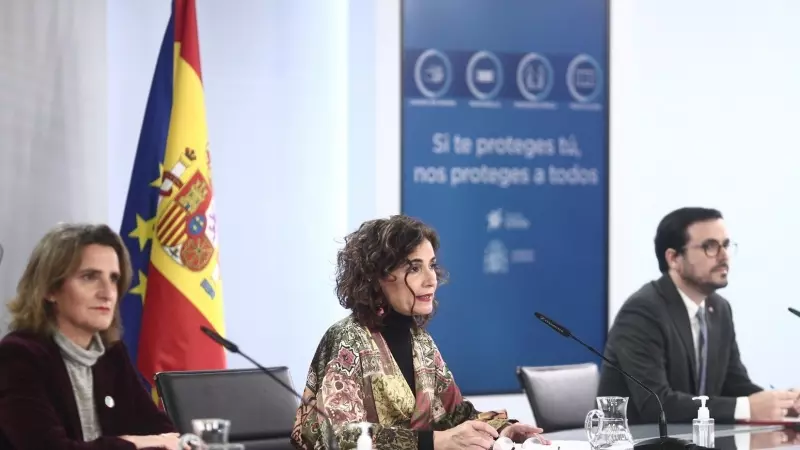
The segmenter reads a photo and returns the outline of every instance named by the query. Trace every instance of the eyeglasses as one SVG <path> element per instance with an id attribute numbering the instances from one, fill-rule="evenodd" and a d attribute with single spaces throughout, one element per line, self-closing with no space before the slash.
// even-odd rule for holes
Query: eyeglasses
<path id="1" fill-rule="evenodd" d="M 724 248 L 729 256 L 735 255 L 738 249 L 738 244 L 729 240 L 727 240 L 722 243 L 715 240 L 708 240 L 699 245 L 685 246 L 685 248 L 699 248 L 703 250 L 708 257 L 717 257 L 721 249 Z"/>

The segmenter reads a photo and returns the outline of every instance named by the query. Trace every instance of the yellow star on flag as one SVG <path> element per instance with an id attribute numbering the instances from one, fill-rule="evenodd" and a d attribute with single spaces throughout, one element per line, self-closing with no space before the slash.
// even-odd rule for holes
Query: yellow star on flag
<path id="1" fill-rule="evenodd" d="M 131 294 L 140 295 L 142 298 L 142 303 L 144 304 L 147 287 L 147 277 L 142 270 L 138 270 L 138 284 L 129 291 Z"/>
<path id="2" fill-rule="evenodd" d="M 136 228 L 127 236 L 138 238 L 140 250 L 143 250 L 148 240 L 152 238 L 155 223 L 157 218 L 155 217 L 145 221 L 138 213 L 136 216 Z"/>
<path id="3" fill-rule="evenodd" d="M 162 184 L 164 168 L 162 163 L 159 163 L 159 173 L 158 178 L 151 182 L 150 185 L 151 187 L 160 188 Z"/>

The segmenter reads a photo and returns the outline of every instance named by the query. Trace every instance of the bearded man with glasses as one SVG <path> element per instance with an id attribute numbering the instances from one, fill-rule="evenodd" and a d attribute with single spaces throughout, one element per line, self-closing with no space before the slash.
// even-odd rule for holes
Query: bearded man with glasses
<path id="1" fill-rule="evenodd" d="M 730 303 L 716 291 L 727 286 L 730 258 L 737 248 L 728 235 L 721 213 L 716 209 L 686 207 L 674 211 L 665 216 L 658 226 L 655 238 L 655 254 L 662 277 L 649 282 L 628 298 L 617 314 L 607 339 L 605 356 L 652 389 L 662 401 L 667 420 L 672 423 L 690 423 L 697 415 L 699 403 L 692 398 L 703 394 L 709 397 L 708 406 L 712 417 L 719 423 L 731 423 L 744 420 L 779 420 L 790 414 L 796 414 L 798 393 L 787 391 L 765 390 L 751 381 L 741 359 L 736 339 Z M 630 397 L 628 408 L 629 423 L 657 423 L 660 412 L 657 400 L 604 363 L 597 395 Z"/>

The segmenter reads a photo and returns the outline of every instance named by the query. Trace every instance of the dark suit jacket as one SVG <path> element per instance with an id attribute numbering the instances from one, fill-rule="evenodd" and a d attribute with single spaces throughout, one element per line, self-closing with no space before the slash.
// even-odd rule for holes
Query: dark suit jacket
<path id="1" fill-rule="evenodd" d="M 697 416 L 699 401 L 692 401 L 699 388 L 696 372 L 697 363 L 689 316 L 685 304 L 670 277 L 666 275 L 655 281 L 646 284 L 629 298 L 618 312 L 608 336 L 604 355 L 653 390 L 661 400 L 668 422 L 687 423 Z M 705 301 L 708 330 L 708 358 L 706 393 L 711 416 L 721 423 L 733 423 L 736 398 L 759 392 L 762 388 L 752 383 L 741 360 L 735 334 L 730 305 L 725 298 L 713 293 Z M 628 407 L 629 423 L 657 423 L 659 414 L 658 401 L 640 387 L 603 363 L 597 396 L 630 396 Z"/>
<path id="2" fill-rule="evenodd" d="M 136 445 L 115 436 L 128 435 L 149 435 L 176 431 L 169 419 L 160 411 L 140 382 L 122 341 L 111 345 L 93 367 L 94 399 L 103 436 L 91 442 L 84 442 L 76 403 L 70 379 L 59 348 L 53 340 L 21 332 L 12 332 L 0 341 L 0 450 L 67 450 L 134 450 Z M 107 407 L 105 400 L 106 396 L 113 398 L 113 407 Z"/>

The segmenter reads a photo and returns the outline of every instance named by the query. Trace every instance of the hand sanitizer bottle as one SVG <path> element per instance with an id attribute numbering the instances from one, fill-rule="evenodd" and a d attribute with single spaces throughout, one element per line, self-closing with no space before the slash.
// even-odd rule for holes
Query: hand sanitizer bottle
<path id="1" fill-rule="evenodd" d="M 715 436 L 714 426 L 715 422 L 713 418 L 710 418 L 710 412 L 708 407 L 706 407 L 706 402 L 709 398 L 706 396 L 693 397 L 693 400 L 700 400 L 701 406 L 698 410 L 698 414 L 697 418 L 693 419 L 693 443 L 696 445 L 708 448 L 714 448 Z"/>
<path id="2" fill-rule="evenodd" d="M 361 428 L 361 432 L 359 438 L 357 439 L 357 443 L 356 450 L 372 450 L 372 444 L 373 442 L 369 432 L 370 426 L 371 424 L 367 422 L 362 422 L 357 424 Z"/>

